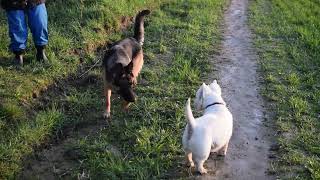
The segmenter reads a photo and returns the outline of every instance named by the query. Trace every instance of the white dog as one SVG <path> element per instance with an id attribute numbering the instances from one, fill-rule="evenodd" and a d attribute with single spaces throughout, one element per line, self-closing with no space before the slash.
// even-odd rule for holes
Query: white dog
<path id="1" fill-rule="evenodd" d="M 190 105 L 190 97 L 186 103 L 185 112 L 188 123 L 185 129 L 182 140 L 183 142 L 183 147 L 186 154 L 187 161 L 192 168 L 195 160 L 197 170 L 202 174 L 208 173 L 207 171 L 203 166 L 204 162 L 206 161 L 209 156 L 210 152 L 217 152 L 221 155 L 226 155 L 228 144 L 232 134 L 233 124 L 233 120 L 232 115 L 226 106 L 224 101 L 221 96 L 221 89 L 216 80 L 214 80 L 208 87 L 204 82 L 199 89 L 196 94 L 195 105 L 198 111 L 204 109 L 204 114 L 200 117 L 195 119 L 192 113 Z"/>

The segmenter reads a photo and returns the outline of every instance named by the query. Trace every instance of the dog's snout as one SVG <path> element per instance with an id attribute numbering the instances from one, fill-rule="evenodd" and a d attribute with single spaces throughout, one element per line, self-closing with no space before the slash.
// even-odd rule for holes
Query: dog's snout
<path id="1" fill-rule="evenodd" d="M 119 93 L 122 98 L 126 101 L 129 102 L 135 102 L 136 100 L 136 95 L 133 90 L 132 88 L 120 88 Z"/>

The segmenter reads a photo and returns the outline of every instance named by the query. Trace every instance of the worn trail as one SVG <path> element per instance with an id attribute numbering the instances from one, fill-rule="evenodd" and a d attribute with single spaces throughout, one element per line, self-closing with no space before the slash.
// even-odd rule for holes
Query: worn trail
<path id="1" fill-rule="evenodd" d="M 232 0 L 228 9 L 225 13 L 224 22 L 224 29 L 222 47 L 219 57 L 213 59 L 213 63 L 218 73 L 218 80 L 222 87 L 223 95 L 234 117 L 234 129 L 228 152 L 226 158 L 221 158 L 211 157 L 207 162 L 207 168 L 212 170 L 208 175 L 197 178 L 206 179 L 229 179 L 246 180 L 257 179 L 262 180 L 275 178 L 267 174 L 269 167 L 269 150 L 271 143 L 272 131 L 265 125 L 271 122 L 267 122 L 267 115 L 262 97 L 259 93 L 259 80 L 260 80 L 257 63 L 257 56 L 253 48 L 250 30 L 247 24 L 247 16 L 248 0 Z"/>

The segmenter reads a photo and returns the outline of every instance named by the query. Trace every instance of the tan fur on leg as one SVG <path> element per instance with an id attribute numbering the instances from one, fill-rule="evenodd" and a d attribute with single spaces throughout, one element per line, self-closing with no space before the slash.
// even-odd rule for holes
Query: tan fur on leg
<path id="1" fill-rule="evenodd" d="M 226 156 L 227 151 L 228 147 L 228 144 L 229 142 L 221 148 L 218 153 L 218 155 L 225 156 Z"/>
<path id="2" fill-rule="evenodd" d="M 133 66 L 132 73 L 134 77 L 134 78 L 138 77 L 139 74 L 143 66 L 144 61 L 143 58 L 143 51 L 141 50 L 132 61 L 133 62 Z"/>
<path id="3" fill-rule="evenodd" d="M 194 163 L 192 159 L 192 153 L 190 152 L 191 153 L 186 153 L 186 162 L 187 166 L 192 167 L 194 167 Z"/>

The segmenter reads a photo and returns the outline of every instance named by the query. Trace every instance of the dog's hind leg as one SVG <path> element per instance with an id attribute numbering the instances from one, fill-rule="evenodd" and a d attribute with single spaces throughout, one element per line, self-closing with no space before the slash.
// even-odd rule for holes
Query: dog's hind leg
<path id="1" fill-rule="evenodd" d="M 228 142 L 219 150 L 218 155 L 222 156 L 226 156 L 227 151 L 229 142 Z"/>
<path id="2" fill-rule="evenodd" d="M 192 159 L 192 152 L 187 152 L 186 155 L 186 162 L 187 166 L 192 167 L 194 167 L 194 163 Z"/>

